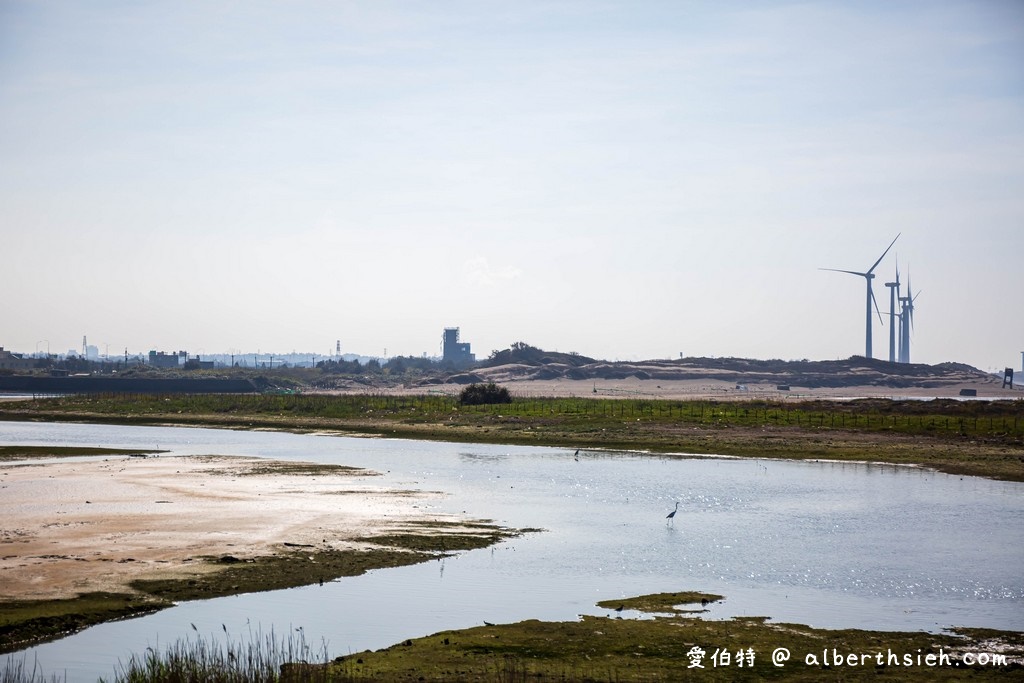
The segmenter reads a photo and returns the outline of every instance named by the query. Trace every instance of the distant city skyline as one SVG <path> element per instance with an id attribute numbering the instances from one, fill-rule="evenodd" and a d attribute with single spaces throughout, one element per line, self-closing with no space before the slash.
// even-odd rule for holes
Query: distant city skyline
<path id="1" fill-rule="evenodd" d="M 614 361 L 701 356 L 828 360 L 865 353 L 865 283 L 818 268 L 865 271 L 899 232 L 902 236 L 876 270 L 873 357 L 888 358 L 888 282 L 898 268 L 916 291 L 912 362 L 964 362 L 987 371 L 1018 366 L 1024 343 L 1024 270 L 1024 3 L 1008 0 L 711 3 L 683 0 L 602 1 L 258 3 L 13 1 L 0 6 L 0 346 L 18 352 L 79 350 L 83 334 L 103 353 L 186 349 L 199 355 L 244 350 L 334 352 L 380 356 L 440 354 L 443 328 L 457 325 L 479 359 L 517 342 Z"/>
<path id="2" fill-rule="evenodd" d="M 142 358 L 154 353 L 169 355 L 183 354 L 188 358 L 236 358 L 240 360 L 249 361 L 255 357 L 262 361 L 273 357 L 279 359 L 299 359 L 308 360 L 312 358 L 319 360 L 338 358 L 384 358 L 383 354 L 363 354 L 352 351 L 344 351 L 338 355 L 333 350 L 329 353 L 306 351 L 269 351 L 255 350 L 251 351 L 195 352 L 185 349 L 159 349 L 135 350 L 124 348 L 119 350 L 109 349 L 101 351 L 99 347 L 89 344 L 84 355 L 81 348 L 58 351 L 45 349 L 33 351 L 5 349 L 27 358 L 66 357 L 75 357 L 101 361 L 123 359 L 126 354 L 131 358 Z M 427 356 L 440 359 L 440 355 L 419 354 L 419 357 Z"/>

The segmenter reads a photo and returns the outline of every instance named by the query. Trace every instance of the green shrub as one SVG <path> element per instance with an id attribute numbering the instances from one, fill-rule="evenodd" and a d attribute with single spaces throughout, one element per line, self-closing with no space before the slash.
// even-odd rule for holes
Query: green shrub
<path id="1" fill-rule="evenodd" d="M 460 404 L 465 405 L 479 405 L 488 404 L 511 403 L 512 399 L 510 392 L 506 388 L 497 386 L 494 382 L 486 384 L 472 384 L 464 388 L 460 394 L 459 399 Z"/>

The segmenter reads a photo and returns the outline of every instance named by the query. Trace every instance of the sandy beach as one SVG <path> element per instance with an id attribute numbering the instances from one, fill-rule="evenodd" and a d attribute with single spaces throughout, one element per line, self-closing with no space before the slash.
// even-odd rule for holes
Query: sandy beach
<path id="1" fill-rule="evenodd" d="M 1024 385 L 1018 382 L 1011 388 L 1003 388 L 997 380 L 953 382 L 936 386 L 913 386 L 901 387 L 867 384 L 833 387 L 809 387 L 762 383 L 729 381 L 711 378 L 699 379 L 642 379 L 635 377 L 612 379 L 580 379 L 558 378 L 546 380 L 528 379 L 481 373 L 483 381 L 493 381 L 506 388 L 517 398 L 575 397 L 582 398 L 631 398 L 671 400 L 737 400 L 797 401 L 802 400 L 847 400 L 860 398 L 909 399 L 920 400 L 943 399 L 962 399 L 961 390 L 974 391 L 978 399 L 1024 400 Z M 430 393 L 458 396 L 466 384 L 431 384 L 427 390 L 421 385 L 374 387 L 373 393 L 381 395 L 419 395 Z M 334 390 L 310 390 L 305 393 L 340 394 L 367 394 L 367 387 L 354 384 L 351 388 Z"/>
<path id="2" fill-rule="evenodd" d="M 217 569 L 201 558 L 229 555 L 242 559 L 304 546 L 340 550 L 361 546 L 352 539 L 408 529 L 408 523 L 439 519 L 425 514 L 421 506 L 435 494 L 386 489 L 366 470 L 331 469 L 243 457 L 118 456 L 0 463 L 0 574 L 0 600 L 32 600 L 66 598 L 92 591 L 131 592 L 126 583 L 137 578 L 180 578 Z"/>

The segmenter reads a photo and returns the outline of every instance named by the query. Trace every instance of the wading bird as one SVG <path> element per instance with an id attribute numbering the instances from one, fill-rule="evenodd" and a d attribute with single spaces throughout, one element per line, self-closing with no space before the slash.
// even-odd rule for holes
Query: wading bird
<path id="1" fill-rule="evenodd" d="M 675 504 L 675 509 L 669 513 L 666 517 L 666 519 L 671 521 L 672 524 L 674 524 L 674 517 L 678 511 L 679 504 L 681 503 L 677 502 Z"/>

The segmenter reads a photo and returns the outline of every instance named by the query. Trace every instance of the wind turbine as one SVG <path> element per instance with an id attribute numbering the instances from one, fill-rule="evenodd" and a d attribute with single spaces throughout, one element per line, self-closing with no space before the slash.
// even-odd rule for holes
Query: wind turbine
<path id="1" fill-rule="evenodd" d="M 889 343 L 889 362 L 893 363 L 897 362 L 896 334 L 896 302 L 899 297 L 900 284 L 898 264 L 897 259 L 896 272 L 896 277 L 894 282 L 886 282 L 885 286 L 890 289 L 890 303 L 889 314 L 890 320 Z"/>
<path id="2" fill-rule="evenodd" d="M 865 272 L 826 268 L 819 268 L 823 270 L 846 273 L 864 277 L 866 281 L 866 338 L 865 357 L 869 359 L 873 357 L 872 352 L 872 304 L 878 310 L 877 303 L 873 294 L 872 285 L 872 281 L 875 276 L 873 272 L 901 234 L 900 232 L 874 264 Z M 879 319 L 882 323 L 881 315 L 879 311 Z"/>
<path id="3" fill-rule="evenodd" d="M 910 276 L 908 271 L 908 293 L 906 297 L 900 297 L 899 300 L 901 305 L 900 322 L 901 331 L 900 352 L 900 363 L 910 363 L 910 334 L 913 327 L 913 320 L 914 302 L 921 292 L 919 291 L 916 295 L 912 293 Z"/>

